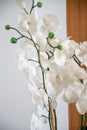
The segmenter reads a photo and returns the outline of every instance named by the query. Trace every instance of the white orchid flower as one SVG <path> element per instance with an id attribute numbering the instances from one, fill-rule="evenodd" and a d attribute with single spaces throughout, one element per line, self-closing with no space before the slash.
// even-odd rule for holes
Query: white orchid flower
<path id="1" fill-rule="evenodd" d="M 45 36 L 47 36 L 49 32 L 57 32 L 59 29 L 59 22 L 56 16 L 52 14 L 48 14 L 44 16 L 41 20 L 41 28 L 42 34 L 43 32 Z"/>
<path id="2" fill-rule="evenodd" d="M 45 107 L 48 107 L 48 97 L 44 90 L 45 89 L 38 89 L 38 88 L 36 85 L 35 87 L 33 83 L 32 85 L 32 81 L 30 82 L 29 82 L 28 86 L 29 84 L 29 89 L 31 93 L 32 97 L 32 100 L 34 107 L 33 111 L 34 113 L 38 118 L 41 122 L 42 123 L 47 123 L 47 119 L 42 115 L 47 115 L 48 117 L 48 113 L 46 108 Z M 45 106 L 44 105 L 45 103 Z"/>
<path id="3" fill-rule="evenodd" d="M 75 52 L 76 47 L 78 47 L 78 45 L 75 41 L 71 40 L 68 38 L 65 39 L 65 40 L 60 43 L 62 44 L 64 51 L 65 49 L 65 52 L 68 57 L 72 57 Z"/>
<path id="4" fill-rule="evenodd" d="M 37 60 L 37 53 L 35 48 L 33 44 L 30 40 L 25 40 L 21 43 L 21 47 L 22 49 L 25 53 L 25 57 L 28 61 L 30 59 Z"/>
<path id="5" fill-rule="evenodd" d="M 75 50 L 77 46 L 76 42 L 73 41 L 68 39 L 63 40 L 65 41 L 61 41 L 59 42 L 62 47 L 62 49 L 61 50 L 57 49 L 54 50 L 54 59 L 55 63 L 62 66 L 66 64 L 69 59 L 74 55 Z"/>
<path id="6" fill-rule="evenodd" d="M 44 117 L 44 112 L 42 106 L 38 105 L 34 105 L 34 110 L 31 121 L 31 125 L 30 126 L 31 130 L 41 130 L 42 128 L 43 123 L 47 123 L 48 121 L 48 119 Z"/>
<path id="7" fill-rule="evenodd" d="M 75 81 L 74 75 L 72 71 L 70 66 L 68 65 L 64 65 L 66 66 L 61 66 L 57 67 L 59 68 L 59 73 L 62 78 L 62 79 L 61 83 L 63 88 L 66 88 L 69 84 L 73 82 L 74 79 Z"/>
<path id="8" fill-rule="evenodd" d="M 87 65 L 87 48 L 86 50 L 87 46 L 87 41 L 86 41 L 82 43 L 76 48 L 76 54 L 79 59 L 83 64 Z"/>
<path id="9" fill-rule="evenodd" d="M 20 48 L 17 52 L 16 56 L 16 60 L 18 68 L 18 69 L 23 71 L 30 77 L 35 76 L 36 75 L 36 71 L 35 67 L 33 63 L 28 61 L 25 56 L 25 52 L 21 49 Z"/>
<path id="10" fill-rule="evenodd" d="M 56 35 L 55 33 L 55 37 L 51 39 L 49 39 L 49 43 L 53 46 L 57 46 L 57 45 L 61 44 L 61 39 L 59 39 Z"/>
<path id="11" fill-rule="evenodd" d="M 34 105 L 39 104 L 46 103 L 44 104 L 48 105 L 48 96 L 45 92 L 44 88 L 43 87 L 43 82 L 42 82 L 38 80 L 34 80 L 35 78 L 35 76 L 31 76 L 33 77 L 29 77 L 28 82 L 29 90 L 32 96 L 32 100 L 33 104 L 36 104 Z M 38 83 L 37 84 L 37 82 L 38 82 Z"/>
<path id="12" fill-rule="evenodd" d="M 40 130 L 42 128 L 42 124 L 39 118 L 33 113 L 32 116 L 30 127 L 31 130 Z"/>
<path id="13" fill-rule="evenodd" d="M 45 115 L 49 116 L 47 115 L 48 113 L 46 109 L 43 104 L 35 104 L 34 107 L 34 111 L 33 111 L 38 118 L 39 118 L 40 120 L 43 115 Z"/>
<path id="14" fill-rule="evenodd" d="M 37 30 L 38 23 L 37 20 L 35 13 L 29 14 L 21 13 L 23 14 L 20 14 L 18 22 L 18 29 L 22 31 L 28 31 L 32 34 L 34 34 Z"/>
<path id="15" fill-rule="evenodd" d="M 38 91 L 38 89 L 36 92 L 32 92 L 32 102 L 36 105 L 37 104 L 41 104 L 45 103 L 47 106 L 48 102 L 48 97 L 44 90 L 43 89 L 41 90 Z"/>
<path id="16" fill-rule="evenodd" d="M 48 121 L 47 117 L 41 116 L 40 119 L 40 121 L 44 124 L 48 123 Z"/>
<path id="17" fill-rule="evenodd" d="M 82 98 L 77 101 L 79 102 L 76 102 L 76 107 L 79 113 L 84 115 L 87 111 L 87 98 Z"/>
<path id="18" fill-rule="evenodd" d="M 87 79 L 87 74 L 84 69 L 81 68 L 74 60 L 75 59 L 70 59 L 68 63 L 65 65 L 64 66 L 67 71 L 67 74 L 69 72 L 73 77 L 73 81 L 76 81 L 74 80 L 79 81 L 81 79 L 82 80 Z M 64 71 L 64 70 L 63 69 L 63 71 Z"/>
<path id="19" fill-rule="evenodd" d="M 42 32 L 38 30 L 34 35 L 33 37 L 35 42 L 39 44 L 40 48 L 40 51 L 43 52 L 47 50 L 47 46 L 46 48 L 47 42 L 46 37 L 44 36 Z"/>
<path id="20" fill-rule="evenodd" d="M 70 86 L 69 84 L 65 90 L 63 98 L 64 100 L 65 101 L 69 103 L 74 103 L 78 101 L 81 93 L 83 91 L 84 87 L 85 86 L 78 82 L 74 82 L 70 84 Z"/>
<path id="21" fill-rule="evenodd" d="M 57 65 L 61 65 L 61 66 L 65 64 L 66 60 L 66 56 L 62 50 L 55 49 L 54 54 L 54 60 Z"/>
<path id="22" fill-rule="evenodd" d="M 25 0 L 17 0 L 17 2 L 20 8 L 25 8 L 26 7 Z"/>
<path id="23" fill-rule="evenodd" d="M 33 60 L 37 60 L 37 56 L 36 51 L 33 45 L 31 45 L 33 44 L 29 42 L 31 41 L 26 40 L 25 39 L 21 45 L 20 49 L 17 51 L 16 58 L 17 64 L 19 69 L 24 71 L 29 77 L 29 78 L 33 76 L 36 76 L 36 68 L 35 68 L 38 64 L 37 63 L 32 61 Z"/>
<path id="24" fill-rule="evenodd" d="M 48 94 L 53 98 L 57 96 L 62 90 L 62 84 L 61 86 L 62 78 L 62 77 L 59 72 L 59 69 L 55 63 L 51 63 L 49 67 L 49 69 L 47 73 L 46 74 L 46 86 Z"/>
<path id="25" fill-rule="evenodd" d="M 23 50 L 21 49 L 20 48 L 17 52 L 16 56 L 17 66 L 18 64 L 18 69 L 23 70 L 28 66 L 28 63 L 24 57 L 25 57 L 25 54 Z"/>
<path id="26" fill-rule="evenodd" d="M 79 113 L 81 114 L 85 114 L 87 111 L 87 79 L 83 81 L 84 89 L 83 90 L 80 94 L 79 100 L 76 102 L 76 107 Z"/>

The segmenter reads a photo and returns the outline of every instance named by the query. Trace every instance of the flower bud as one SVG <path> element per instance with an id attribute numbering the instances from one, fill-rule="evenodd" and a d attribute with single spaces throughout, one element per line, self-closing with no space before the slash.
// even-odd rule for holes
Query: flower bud
<path id="1" fill-rule="evenodd" d="M 57 49 L 62 50 L 62 45 L 57 45 Z"/>
<path id="2" fill-rule="evenodd" d="M 55 35 L 53 32 L 49 32 L 48 37 L 48 38 L 52 39 Z"/>
<path id="3" fill-rule="evenodd" d="M 11 29 L 10 25 L 6 25 L 5 28 L 6 30 L 10 30 Z"/>
<path id="4" fill-rule="evenodd" d="M 17 39 L 14 37 L 12 37 L 10 41 L 13 45 L 14 44 L 17 43 Z"/>
<path id="5" fill-rule="evenodd" d="M 41 8 L 43 6 L 42 2 L 38 2 L 37 5 L 37 7 Z"/>

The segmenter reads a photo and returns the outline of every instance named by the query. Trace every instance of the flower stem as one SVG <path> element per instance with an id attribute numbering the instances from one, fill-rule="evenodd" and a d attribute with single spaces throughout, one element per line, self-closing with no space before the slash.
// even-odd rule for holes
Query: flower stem
<path id="1" fill-rule="evenodd" d="M 56 111 L 57 110 L 53 109 L 54 113 L 55 121 L 55 130 L 57 130 L 57 122 Z"/>
<path id="2" fill-rule="evenodd" d="M 74 55 L 72 57 L 76 63 L 80 66 L 81 66 L 81 62 L 77 57 L 74 53 Z"/>
<path id="3" fill-rule="evenodd" d="M 28 59 L 28 61 L 32 61 L 38 63 L 38 61 L 32 59 Z"/>
<path id="4" fill-rule="evenodd" d="M 32 11 L 35 6 L 34 5 L 35 1 L 34 3 L 34 0 L 32 0 L 32 5 L 30 11 L 30 15 Z"/>
<path id="5" fill-rule="evenodd" d="M 28 16 L 29 14 L 25 8 L 24 9 L 25 12 Z"/>
<path id="6" fill-rule="evenodd" d="M 30 36 L 31 40 L 32 41 L 34 46 L 35 46 L 37 52 L 38 58 L 38 62 L 41 69 L 43 81 L 43 86 L 46 94 L 48 95 L 46 88 L 45 81 L 45 74 L 44 69 L 41 62 L 40 55 L 40 46 L 38 49 L 39 44 L 37 47 L 37 43 L 35 43 L 30 33 L 28 32 Z"/>
<path id="7" fill-rule="evenodd" d="M 81 127 L 80 125 L 81 130 L 86 130 L 86 112 L 85 114 L 80 116 L 81 118 L 80 117 L 81 121 Z"/>
<path id="8" fill-rule="evenodd" d="M 56 118 L 56 114 L 53 108 L 53 106 L 52 101 L 48 100 L 49 106 L 49 122 L 50 130 L 57 130 L 57 125 L 56 122 L 57 124 Z"/>
<path id="9" fill-rule="evenodd" d="M 52 46 L 50 43 L 48 39 L 50 38 L 47 38 L 47 42 L 50 47 L 54 49 L 58 47 L 56 47 Z"/>
<path id="10" fill-rule="evenodd" d="M 41 70 L 42 75 L 43 87 L 44 90 L 48 97 L 48 105 L 49 109 L 48 112 L 48 116 L 49 122 L 50 130 L 57 130 L 57 126 L 56 113 L 54 109 L 53 110 L 53 106 L 51 96 L 50 98 L 47 92 L 45 80 L 45 70 L 42 65 L 40 55 L 40 48 L 39 44 L 35 42 L 31 34 L 29 33 L 31 32 L 28 32 L 29 36 L 30 37 L 26 36 L 19 31 L 15 28 L 12 27 L 10 28 L 16 31 L 21 35 L 19 39 L 21 38 L 25 38 L 31 41 L 33 44 L 37 52 L 37 54 L 38 60 L 29 59 L 29 61 L 37 62 L 38 63 Z"/>

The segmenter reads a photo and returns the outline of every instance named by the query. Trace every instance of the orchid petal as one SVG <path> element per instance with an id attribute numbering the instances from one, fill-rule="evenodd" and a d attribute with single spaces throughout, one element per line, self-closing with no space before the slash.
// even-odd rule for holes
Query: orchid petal
<path id="1" fill-rule="evenodd" d="M 87 99 L 83 98 L 79 99 L 76 103 L 76 107 L 79 113 L 81 114 L 85 114 L 87 110 Z"/>
<path id="2" fill-rule="evenodd" d="M 20 8 L 25 8 L 26 7 L 25 0 L 17 0 L 17 2 Z"/>

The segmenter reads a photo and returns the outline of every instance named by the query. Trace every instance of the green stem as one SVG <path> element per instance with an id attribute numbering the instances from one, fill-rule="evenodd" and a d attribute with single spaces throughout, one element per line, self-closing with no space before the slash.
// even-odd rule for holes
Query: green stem
<path id="1" fill-rule="evenodd" d="M 44 102 L 43 104 L 44 106 L 47 111 L 49 112 L 49 111 L 46 105 L 45 104 Z"/>
<path id="2" fill-rule="evenodd" d="M 58 47 L 55 46 L 55 47 L 51 45 L 48 39 L 50 38 L 47 38 L 47 42 L 50 47 L 54 49 Z"/>
<path id="3" fill-rule="evenodd" d="M 20 37 L 24 37 L 24 36 L 18 29 L 12 27 L 10 28 L 14 30 L 22 36 Z"/>
<path id="4" fill-rule="evenodd" d="M 54 55 L 52 51 L 48 51 L 50 52 L 46 52 L 46 53 L 48 57 L 48 59 L 52 58 Z M 50 54 L 49 55 L 49 53 L 50 53 Z"/>
<path id="5" fill-rule="evenodd" d="M 23 36 L 21 36 L 17 38 L 17 40 L 21 39 Z"/>
<path id="6" fill-rule="evenodd" d="M 28 61 L 32 61 L 38 63 L 38 61 L 32 59 L 28 59 Z"/>
<path id="7" fill-rule="evenodd" d="M 43 117 L 47 118 L 49 121 L 49 117 L 48 117 L 44 115 L 40 115 Z"/>
<path id="8" fill-rule="evenodd" d="M 36 5 L 32 7 L 30 11 L 30 15 L 32 11 L 36 6 L 37 8 L 37 5 Z"/>
<path id="9" fill-rule="evenodd" d="M 25 8 L 23 9 L 28 16 L 29 14 Z"/>
<path id="10" fill-rule="evenodd" d="M 74 55 L 72 57 L 76 63 L 80 66 L 81 66 L 81 62 L 77 57 L 74 53 Z"/>
<path id="11" fill-rule="evenodd" d="M 40 46 L 38 49 L 37 43 L 35 43 L 30 33 L 28 32 L 30 36 L 31 40 L 33 43 L 36 49 L 38 57 L 38 62 L 41 69 L 43 81 L 43 86 L 46 94 L 48 95 L 46 88 L 45 81 L 45 74 L 44 69 L 41 63 L 40 54 Z"/>
<path id="12" fill-rule="evenodd" d="M 34 5 L 35 1 L 34 3 L 34 0 L 32 0 L 32 5 L 30 11 L 30 15 L 32 12 L 32 10 L 38 5 Z"/>
<path id="13" fill-rule="evenodd" d="M 50 101 L 48 97 L 49 110 L 48 116 L 49 118 L 49 122 L 50 130 L 52 130 L 52 127 L 50 119 Z"/>

